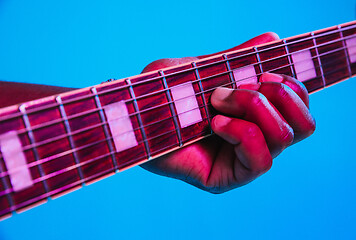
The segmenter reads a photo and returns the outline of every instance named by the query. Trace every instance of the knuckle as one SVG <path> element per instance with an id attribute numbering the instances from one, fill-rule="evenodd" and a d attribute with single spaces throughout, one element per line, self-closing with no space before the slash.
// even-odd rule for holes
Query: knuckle
<path id="1" fill-rule="evenodd" d="M 265 158 L 264 159 L 261 165 L 261 171 L 262 173 L 266 172 L 271 169 L 273 161 L 272 162 L 272 158 L 269 154 L 269 156 Z"/>
<path id="2" fill-rule="evenodd" d="M 290 94 L 290 90 L 291 90 L 288 86 L 284 84 L 280 84 L 280 86 L 278 90 L 278 96 L 283 100 L 289 99 Z"/>
<path id="3" fill-rule="evenodd" d="M 266 172 L 270 169 L 271 169 L 273 162 L 272 156 L 268 153 L 262 158 L 256 164 L 253 170 L 254 174 L 257 177 L 262 174 Z"/>
<path id="4" fill-rule="evenodd" d="M 262 133 L 260 129 L 257 125 L 253 124 L 248 125 L 244 130 L 244 132 L 243 136 L 250 139 L 253 138 L 257 138 L 261 136 L 262 134 Z"/>
<path id="5" fill-rule="evenodd" d="M 259 106 L 264 105 L 266 104 L 267 98 L 263 95 L 261 93 L 257 92 L 253 91 L 255 92 L 251 92 L 249 97 L 251 98 L 249 99 L 251 103 L 255 106 Z"/>
<path id="6" fill-rule="evenodd" d="M 294 132 L 292 128 L 288 125 L 282 129 L 280 134 L 280 138 L 279 141 L 282 146 L 288 146 L 293 142 L 294 138 Z"/>
<path id="7" fill-rule="evenodd" d="M 316 123 L 313 117 L 309 117 L 311 118 L 307 120 L 307 125 L 305 129 L 304 128 L 305 137 L 307 137 L 311 135 L 315 132 L 316 128 Z"/>
<path id="8" fill-rule="evenodd" d="M 316 129 L 316 122 L 314 119 L 311 121 L 310 130 L 310 135 L 314 133 Z"/>

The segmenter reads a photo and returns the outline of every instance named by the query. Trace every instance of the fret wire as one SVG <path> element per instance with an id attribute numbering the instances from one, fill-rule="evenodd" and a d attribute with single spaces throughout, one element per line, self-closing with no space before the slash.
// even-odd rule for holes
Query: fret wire
<path id="1" fill-rule="evenodd" d="M 159 71 L 159 73 L 162 77 L 162 80 L 163 84 L 166 94 L 167 99 L 168 99 L 170 110 L 173 120 L 176 131 L 177 136 L 179 144 L 179 146 L 183 146 L 182 138 L 179 124 L 176 113 L 175 112 L 174 101 L 172 100 L 172 96 L 167 83 L 166 78 L 163 71 Z"/>
<path id="2" fill-rule="evenodd" d="M 22 148 L 23 151 L 31 149 L 32 146 L 40 146 L 45 144 L 49 142 L 48 140 L 44 140 L 44 141 L 31 145 L 28 145 Z M 144 112 L 149 111 L 158 107 L 164 106 L 168 105 L 166 104 L 162 104 L 160 105 L 146 109 L 143 111 L 140 112 Z M 286 65 L 270 70 L 273 71 L 289 67 L 294 63 Z M 89 130 L 95 127 L 101 126 L 103 124 L 96 124 L 94 126 L 82 129 L 85 131 Z M 321 54 L 320 56 L 328 54 L 331 52 L 334 52 L 342 50 L 344 48 L 341 48 Z M 62 138 L 67 137 L 67 135 L 63 135 L 55 138 L 53 139 L 58 140 Z M 211 89 L 203 91 L 203 93 L 208 92 L 215 90 L 215 88 L 214 88 L 212 89 Z M 81 130 L 78 130 L 74 132 L 73 135 L 76 134 L 81 133 Z M 132 114 L 128 115 L 130 116 L 133 116 L 138 114 L 136 113 Z M 154 123 L 146 125 L 144 127 L 154 124 L 158 122 L 154 122 Z M 216 77 L 222 74 L 224 74 L 226 73 L 222 73 L 220 74 L 216 74 L 215 77 Z M 252 77 L 247 77 L 249 78 L 242 79 L 239 81 L 242 81 Z M 260 76 L 262 74 L 256 74 L 256 76 Z M 311 58 L 313 59 L 317 57 L 318 56 L 315 56 Z M 303 72 L 310 70 L 311 69 L 306 69 L 308 70 L 304 70 Z M 335 61 L 328 63 L 330 64 L 337 61 Z M 137 130 L 141 128 L 137 128 L 133 130 Z M 168 104 L 171 103 L 172 102 L 168 102 Z M 198 93 L 196 94 L 200 94 L 202 93 Z M 227 85 L 225 84 L 226 85 L 221 85 L 223 86 Z M 107 124 L 107 122 L 104 123 Z M 295 62 L 298 63 L 300 62 Z M 231 84 L 226 84 L 229 85 Z M 116 120 L 118 119 L 113 119 Z"/>
<path id="3" fill-rule="evenodd" d="M 139 123 L 141 132 L 143 139 L 147 139 L 146 133 L 145 132 L 144 127 L 141 116 L 140 112 L 135 95 L 134 90 L 132 86 L 131 81 L 130 79 L 126 79 L 126 83 L 129 85 L 129 89 L 131 97 L 132 98 L 134 99 L 133 102 L 134 107 L 135 111 L 137 114 L 136 116 Z M 151 157 L 150 149 L 148 143 L 148 142 L 144 142 L 145 149 L 147 154 L 149 160 Z"/>
<path id="4" fill-rule="evenodd" d="M 344 47 L 344 49 L 345 49 L 345 48 Z"/>
<path id="5" fill-rule="evenodd" d="M 345 57 L 346 57 L 347 65 L 349 76 L 350 78 L 352 75 L 351 64 L 349 59 L 350 59 L 349 53 L 348 53 L 346 44 L 345 43 L 345 42 L 342 30 L 340 25 L 338 25 L 339 32 L 341 39 L 342 44 L 344 49 Z"/>
<path id="6" fill-rule="evenodd" d="M 323 87 L 327 86 L 326 85 L 326 84 L 323 68 L 322 66 L 320 57 L 319 52 L 317 46 L 317 44 L 315 38 L 313 38 L 313 44 L 314 44 L 317 57 L 317 60 L 319 64 L 321 73 L 322 81 L 324 86 Z M 312 32 L 311 35 L 314 36 L 315 36 L 314 32 Z"/>
<path id="7" fill-rule="evenodd" d="M 19 106 L 19 109 L 22 114 L 23 121 L 25 126 L 28 131 L 27 132 L 29 139 L 30 143 L 34 145 L 35 141 L 34 135 L 32 131 L 30 122 L 28 116 L 26 112 L 26 109 L 24 104 L 23 104 Z M 38 152 L 36 147 L 32 148 L 32 150 L 36 163 L 39 159 L 39 156 Z M 45 175 L 45 173 L 43 169 L 41 164 L 37 164 L 37 166 L 39 173 L 41 177 Z M 44 188 L 47 193 L 49 192 L 49 187 L 46 180 L 42 182 L 44 187 Z M 50 199 L 48 196 L 48 200 Z"/>
<path id="8" fill-rule="evenodd" d="M 98 157 L 97 157 L 93 159 L 87 161 L 83 163 L 81 163 L 82 165 L 86 164 L 86 162 L 90 161 L 94 160 L 93 161 L 101 158 L 105 156 L 100 156 Z M 197 136 L 199 136 L 199 134 L 196 135 L 188 139 L 189 142 L 189 139 L 193 139 Z M 328 73 L 331 74 L 336 71 L 338 71 L 338 69 L 335 70 L 335 71 Z M 166 146 L 168 147 L 164 147 L 166 148 L 170 148 L 172 146 Z M 96 175 L 98 175 L 98 176 L 102 174 L 103 173 L 100 173 Z M 210 135 L 210 134 L 206 136 L 203 137 L 211 136 Z M 171 130 L 172 132 L 175 130 Z M 164 134 L 166 134 L 165 132 Z M 53 194 L 52 192 L 51 194 Z"/>
<path id="9" fill-rule="evenodd" d="M 232 83 L 232 88 L 235 89 L 237 88 L 235 80 L 231 70 L 230 64 L 226 54 L 223 54 L 223 59 L 225 60 L 225 64 L 229 73 L 230 80 Z"/>
<path id="10" fill-rule="evenodd" d="M 289 64 L 292 64 L 291 56 L 289 52 L 289 48 L 284 44 L 286 44 L 286 40 L 283 40 L 284 46 L 286 52 L 286 56 L 287 54 Z M 292 65 L 290 65 L 290 69 L 292 74 L 295 79 L 296 77 L 296 75 L 294 69 Z"/>
<path id="11" fill-rule="evenodd" d="M 71 129 L 69 122 L 67 118 L 67 115 L 63 104 L 62 99 L 60 96 L 56 96 L 56 101 L 59 105 L 59 109 L 60 111 L 61 117 L 63 120 L 64 124 L 67 134 L 69 142 L 71 149 L 75 149 L 76 148 L 71 132 L 72 132 Z M 81 167 L 77 168 L 77 169 L 79 176 L 82 181 L 81 185 L 85 185 L 84 179 L 84 175 L 82 170 Z M 80 163 L 78 155 L 76 151 L 73 151 L 73 155 L 75 164 L 76 164 Z"/>
<path id="12" fill-rule="evenodd" d="M 97 90 L 95 87 L 91 87 L 91 92 L 95 95 L 94 98 L 96 105 L 96 106 L 99 110 L 100 120 L 101 118 L 101 124 L 106 138 L 107 140 L 110 136 L 108 129 L 108 124 L 105 118 L 105 116 Z M 115 155 L 114 153 L 111 154 L 112 161 L 115 171 L 118 171 L 118 166 Z M 109 148 L 109 152 L 114 152 L 114 148 L 111 141 L 107 141 L 107 144 Z"/>
<path id="13" fill-rule="evenodd" d="M 254 49 L 258 63 L 259 68 L 261 73 L 265 72 L 263 71 L 261 61 L 257 47 L 252 48 Z"/>
<path id="14" fill-rule="evenodd" d="M 335 50 L 324 53 L 322 54 L 325 55 L 331 53 L 329 52 L 341 51 L 339 50 L 344 48 L 338 48 L 340 49 L 335 49 Z M 273 70 L 280 69 L 281 69 L 289 66 L 290 65 L 286 65 L 278 68 L 276 68 Z M 206 91 L 203 92 L 205 92 L 213 91 L 215 89 L 210 89 Z M 329 64 L 332 64 L 333 62 L 329 62 Z M 32 145 L 29 145 L 25 147 L 29 147 Z M 261 74 L 257 74 L 256 76 L 260 75 Z M 79 129 L 78 132 L 80 132 Z M 304 70 L 307 71 L 309 70 Z M 315 58 L 314 56 L 313 58 Z M 337 61 L 333 61 L 335 62 Z M 65 135 L 64 137 L 66 137 Z M 29 165 L 31 165 L 30 163 Z M 34 145 L 35 147 L 35 144 Z"/>
<path id="15" fill-rule="evenodd" d="M 65 104 L 85 99 L 92 97 L 93 96 L 81 96 L 74 99 L 70 99 L 63 104 Z M 287 43 L 286 45 L 290 45 L 298 43 L 307 41 L 313 38 L 314 37 L 306 37 L 308 38 L 292 41 Z M 0 121 L 1 121 L 21 116 L 21 114 L 14 113 L 9 116 L 0 117 Z M 37 108 L 36 110 L 31 110 L 29 113 L 37 112 L 51 107 L 57 107 L 56 103 L 51 105 L 45 106 L 41 108 Z M 155 77 L 140 82 L 134 83 L 133 86 L 143 83 L 148 82 L 159 79 L 159 77 Z M 126 88 L 126 87 L 122 87 L 112 88 L 112 89 L 100 92 L 100 94 L 104 94 L 108 92 L 114 91 Z M 332 34 L 338 31 L 339 30 L 331 30 L 333 31 L 326 32 L 318 35 L 317 37 L 320 37 Z M 193 69 L 186 69 L 188 70 L 184 70 L 165 75 L 167 76 L 172 76 L 181 73 L 186 72 Z M 282 45 L 280 46 L 275 46 L 263 49 L 264 50 L 262 50 L 258 52 L 263 52 L 271 50 L 280 47 L 284 46 Z M 248 53 L 243 55 L 242 55 L 229 59 L 232 60 L 237 58 L 241 58 L 246 56 L 250 56 L 255 53 Z M 201 66 L 199 67 L 204 67 L 216 64 L 222 62 L 226 61 L 224 60 L 216 62 L 207 64 Z M 355 23 L 351 25 L 344 28 L 344 30 L 348 30 L 356 28 L 356 27 Z M 234 51 L 229 52 L 229 54 L 237 53 L 241 51 L 243 49 L 239 49 Z M 323 45 L 330 44 L 331 43 L 327 43 Z M 248 49 L 252 49 L 250 48 L 245 48 Z M 308 49 L 303 49 L 306 50 Z M 268 59 L 271 60 L 273 59 Z"/>
<path id="16" fill-rule="evenodd" d="M 46 175 L 46 176 L 35 179 L 34 182 L 39 182 L 54 176 L 61 174 L 67 170 L 72 170 L 72 169 L 77 166 L 72 166 L 68 167 L 59 171 Z M 110 153 L 103 155 L 89 160 L 79 164 L 81 166 L 82 166 L 89 163 L 93 161 L 95 161 L 106 156 L 110 154 Z M 173 132 L 176 130 L 171 130 L 167 132 L 156 136 L 149 139 L 143 141 L 147 141 L 161 136 L 171 132 Z M 105 139 L 103 140 L 101 140 L 94 143 L 89 144 L 90 146 L 84 146 L 86 147 L 90 147 L 100 142 L 107 140 Z M 7 193 L 11 193 L 11 189 L 7 189 L 6 191 L 0 192 L 0 194 L 3 193 L 3 195 Z M 331 74 L 339 70 L 340 69 L 336 69 L 335 71 L 328 73 Z M 196 135 L 197 136 L 200 134 Z M 162 149 L 158 150 L 159 151 Z M 230 82 L 229 84 L 231 84 Z M 207 136 L 209 136 L 208 134 Z M 112 139 L 111 137 L 110 139 Z M 168 147 L 170 147 L 169 145 Z M 1 194 L 0 196 L 2 196 Z M 51 177 L 48 177 L 49 176 Z"/>
<path id="17" fill-rule="evenodd" d="M 53 107 L 58 107 L 58 105 L 56 104 L 49 104 L 49 105 L 32 110 L 29 113 L 37 112 L 46 109 Z M 92 97 L 93 96 L 81 96 L 74 99 L 70 99 L 63 104 L 65 104 L 85 99 Z M 8 116 L 0 117 L 0 121 L 6 120 L 20 116 L 19 114 L 15 113 L 13 113 Z M 111 92 L 116 90 L 120 90 L 126 88 L 121 86 L 100 92 L 100 94 L 105 94 L 103 93 Z M 159 77 L 155 77 L 143 81 L 132 84 L 134 86 L 142 83 L 146 83 L 161 78 Z M 302 39 L 287 43 L 286 45 L 289 45 L 297 43 L 306 41 L 312 39 L 312 37 L 307 37 L 309 38 Z M 165 75 L 167 76 L 171 76 L 192 70 L 193 69 L 187 69 L 185 70 L 184 70 Z M 200 68 L 224 62 L 225 60 L 215 62 L 211 63 L 200 66 Z M 242 55 L 229 59 L 232 60 L 248 56 L 255 53 L 249 53 L 247 54 Z M 276 46 L 264 49 L 258 52 L 262 52 L 271 50 L 278 47 L 282 47 L 283 45 L 279 46 Z M 320 34 L 316 37 L 319 37 L 330 34 L 335 33 L 335 30 L 332 31 L 321 34 Z M 322 44 L 318 45 L 321 46 L 327 45 L 329 44 L 340 41 L 342 40 L 335 40 L 337 41 L 332 41 Z M 280 56 L 276 58 L 272 58 L 264 61 L 262 63 L 270 61 L 275 60 L 281 57 L 285 57 L 286 55 L 282 56 Z M 343 29 L 346 30 L 356 28 L 356 25 L 352 25 L 345 28 Z M 241 51 L 241 49 L 229 52 L 230 54 Z M 307 50 L 315 48 L 316 47 L 313 47 L 304 49 L 302 50 Z M 353 37 L 352 34 L 351 36 L 345 37 L 343 38 L 346 39 Z M 302 51 L 301 49 L 300 51 L 293 52 L 296 53 Z M 252 64 L 248 66 L 251 66 L 255 64 Z"/>
<path id="18" fill-rule="evenodd" d="M 76 150 L 80 150 L 86 148 L 91 147 L 106 140 L 105 138 L 104 140 L 102 140 L 86 145 L 79 148 Z M 48 159 L 52 157 L 50 157 L 43 159 L 39 160 L 39 162 L 44 162 L 49 161 L 55 159 L 57 158 L 55 157 L 59 157 L 63 156 L 60 154 L 56 154 L 52 159 Z M 32 167 L 37 165 L 34 165 L 35 162 L 32 163 L 27 165 L 28 167 Z M 162 134 L 159 135 L 154 137 L 153 137 L 147 140 L 153 139 L 162 135 Z M 7 172 L 5 173 L 4 171 L 4 174 L 0 174 L 0 177 L 3 177 Z M 228 84 L 224 84 L 223 86 L 231 85 L 231 83 L 226 83 Z M 334 72 L 338 71 L 340 69 L 336 69 L 335 71 L 329 73 L 332 74 Z M 68 150 L 66 154 L 70 154 L 72 152 L 68 152 Z M 307 69 L 304 71 L 308 71 L 311 69 Z M 166 134 L 168 133 L 164 133 L 163 135 Z M 205 117 L 203 120 L 206 119 Z M 212 104 L 207 104 L 210 105 Z M 174 131 L 173 129 L 172 132 Z M 108 138 L 111 139 L 113 138 Z M 330 64 L 332 64 L 331 62 Z M 201 108 L 200 106 L 199 108 Z M 60 156 L 57 156 L 58 155 Z"/>
<path id="19" fill-rule="evenodd" d="M 210 114 L 208 110 L 206 100 L 204 91 L 201 80 L 200 75 L 199 73 L 195 62 L 191 62 L 192 65 L 195 69 L 195 75 L 198 81 L 198 84 L 199 90 L 201 94 L 202 99 L 204 107 L 207 117 L 210 130 L 210 133 L 214 132 L 213 131 L 211 127 L 210 116 Z"/>

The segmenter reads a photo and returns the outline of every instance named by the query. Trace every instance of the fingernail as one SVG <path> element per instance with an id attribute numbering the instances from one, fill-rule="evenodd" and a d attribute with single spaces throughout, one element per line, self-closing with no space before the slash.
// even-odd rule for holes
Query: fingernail
<path id="1" fill-rule="evenodd" d="M 283 80 L 283 76 L 279 75 L 280 74 L 269 73 L 265 73 L 261 75 L 260 82 L 277 82 L 281 83 Z"/>
<path id="2" fill-rule="evenodd" d="M 232 94 L 233 90 L 233 89 L 223 87 L 219 87 L 213 92 L 212 97 L 213 98 L 216 100 L 224 101 L 227 98 Z"/>
<path id="3" fill-rule="evenodd" d="M 240 89 L 252 90 L 256 91 L 260 88 L 260 84 L 242 84 L 237 87 Z"/>
<path id="4" fill-rule="evenodd" d="M 221 115 L 218 115 L 213 118 L 213 125 L 215 125 L 215 127 L 219 127 L 218 128 L 226 126 L 231 120 L 231 118 Z"/>

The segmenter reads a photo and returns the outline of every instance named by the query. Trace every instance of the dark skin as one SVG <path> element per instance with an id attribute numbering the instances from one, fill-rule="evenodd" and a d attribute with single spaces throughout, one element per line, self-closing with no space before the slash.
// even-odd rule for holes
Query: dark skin
<path id="1" fill-rule="evenodd" d="M 221 114 L 214 117 L 211 124 L 215 135 L 164 156 L 141 165 L 145 169 L 157 174 L 179 179 L 207 191 L 214 193 L 221 193 L 245 185 L 270 169 L 274 158 L 280 154 L 287 147 L 311 135 L 315 129 L 315 122 L 309 111 L 309 99 L 307 91 L 301 83 L 291 77 L 265 73 L 260 78 L 260 84 L 241 85 L 235 90 L 224 88 L 219 88 L 211 95 L 211 103 Z M 68 91 L 73 89 L 69 88 L 10 82 L 0 82 L 0 107 L 6 106 Z M 163 59 L 153 62 L 144 68 L 143 73 L 201 59 L 210 55 L 203 56 L 168 59 Z M 250 40 L 238 46 L 227 51 L 235 50 L 277 40 L 278 36 L 273 33 L 266 33 Z"/>

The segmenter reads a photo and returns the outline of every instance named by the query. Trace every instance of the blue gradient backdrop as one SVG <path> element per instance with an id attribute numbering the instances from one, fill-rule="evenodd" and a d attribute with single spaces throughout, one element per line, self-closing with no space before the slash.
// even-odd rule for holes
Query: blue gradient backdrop
<path id="1" fill-rule="evenodd" d="M 317 121 L 317 130 L 312 137 L 288 149 L 274 161 L 274 166 L 269 172 L 249 185 L 221 195 L 214 195 L 204 192 L 182 182 L 154 175 L 137 167 L 116 175 L 24 213 L 17 215 L 0 223 L 0 239 L 12 240 L 53 239 L 356 239 L 356 183 L 355 174 L 356 164 L 354 139 L 356 118 L 354 100 L 355 78 L 311 95 L 311 109 Z M 234 0 L 174 1 L 76 1 L 72 0 L 52 1 L 20 1 L 0 0 L 0 79 L 6 80 L 74 87 L 84 87 L 97 84 L 109 78 L 120 78 L 138 74 L 147 63 L 160 58 L 192 56 L 224 50 L 266 31 L 276 31 L 282 38 L 354 20 L 355 16 L 355 1 L 350 0 L 334 1 L 321 0 L 277 1 L 238 1 Z"/>

